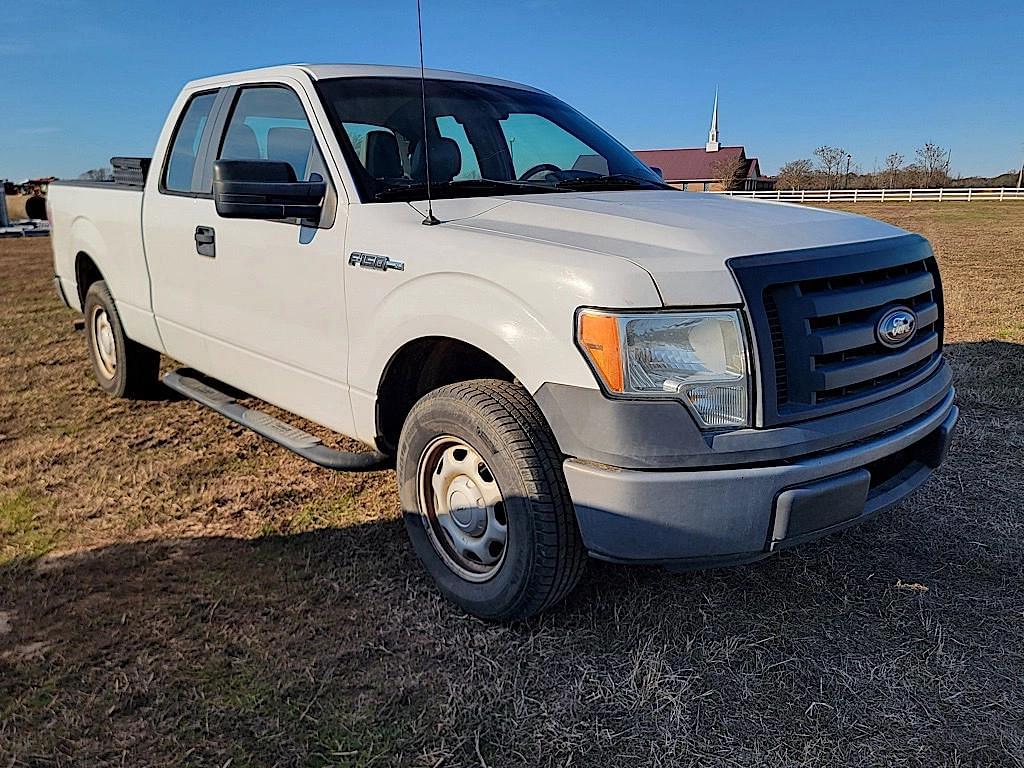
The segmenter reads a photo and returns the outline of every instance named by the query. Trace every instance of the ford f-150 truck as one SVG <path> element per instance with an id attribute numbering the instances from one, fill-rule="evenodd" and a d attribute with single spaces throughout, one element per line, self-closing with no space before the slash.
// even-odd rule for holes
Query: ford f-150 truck
<path id="1" fill-rule="evenodd" d="M 582 114 L 545 92 L 521 84 L 445 71 L 350 65 L 293 65 L 213 77 L 186 84 L 170 112 L 152 158 L 115 158 L 115 181 L 53 183 L 49 197 L 57 291 L 68 306 L 83 313 L 89 358 L 100 387 L 119 398 L 141 395 L 158 382 L 161 353 L 183 364 L 163 377 L 164 384 L 325 467 L 352 471 L 395 465 L 406 526 L 414 549 L 444 595 L 477 617 L 505 622 L 532 616 L 565 596 L 577 582 L 587 557 L 683 568 L 751 561 L 868 519 L 907 496 L 943 461 L 957 416 L 950 371 L 942 356 L 943 297 L 937 264 L 925 239 L 874 220 L 842 212 L 678 191 Z M 251 407 L 240 392 L 366 444 L 368 451 L 342 451 L 298 427 Z"/>

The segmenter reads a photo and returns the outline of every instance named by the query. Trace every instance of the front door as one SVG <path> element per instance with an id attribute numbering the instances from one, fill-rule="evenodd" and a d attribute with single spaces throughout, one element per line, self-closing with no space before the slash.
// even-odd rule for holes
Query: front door
<path id="1" fill-rule="evenodd" d="M 289 220 L 273 221 L 219 218 L 212 199 L 198 199 L 198 225 L 212 231 L 214 254 L 206 260 L 202 283 L 203 329 L 210 355 L 206 373 L 269 402 L 341 432 L 352 435 L 352 418 L 346 378 L 348 340 L 344 299 L 346 206 L 338 205 L 337 192 L 310 123 L 304 101 L 290 84 L 249 85 L 236 90 L 215 156 L 219 159 L 271 159 L 290 163 L 298 180 L 307 180 L 316 173 L 327 181 L 329 190 L 319 225 Z"/>

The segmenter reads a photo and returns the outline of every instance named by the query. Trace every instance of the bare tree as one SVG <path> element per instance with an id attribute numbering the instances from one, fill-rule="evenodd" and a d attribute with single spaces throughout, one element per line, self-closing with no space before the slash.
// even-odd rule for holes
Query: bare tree
<path id="1" fill-rule="evenodd" d="M 714 178 L 720 181 L 723 190 L 729 191 L 739 189 L 742 185 L 744 172 L 747 165 L 746 161 L 738 154 L 717 159 L 712 165 L 711 171 Z"/>
<path id="2" fill-rule="evenodd" d="M 898 152 L 893 152 L 886 157 L 886 163 L 884 172 L 887 180 L 887 186 L 891 189 L 896 187 L 896 180 L 903 167 L 904 156 Z"/>
<path id="3" fill-rule="evenodd" d="M 816 172 L 812 161 L 808 159 L 799 159 L 788 162 L 781 167 L 776 179 L 776 186 L 781 189 L 788 189 L 792 190 L 812 188 Z"/>
<path id="4" fill-rule="evenodd" d="M 917 159 L 916 165 L 922 178 L 921 184 L 926 187 L 936 187 L 945 185 L 949 180 L 949 154 L 948 150 L 938 145 L 929 142 L 914 151 Z"/>
<path id="5" fill-rule="evenodd" d="M 843 162 L 847 159 L 848 154 L 844 148 L 823 145 L 814 150 L 814 154 L 818 157 L 820 169 L 826 178 L 827 186 L 834 188 L 837 184 L 842 170 Z"/>
<path id="6" fill-rule="evenodd" d="M 112 169 L 108 167 L 102 167 L 104 168 L 99 168 L 87 170 L 79 176 L 80 179 L 94 181 L 108 181 L 113 179 Z"/>

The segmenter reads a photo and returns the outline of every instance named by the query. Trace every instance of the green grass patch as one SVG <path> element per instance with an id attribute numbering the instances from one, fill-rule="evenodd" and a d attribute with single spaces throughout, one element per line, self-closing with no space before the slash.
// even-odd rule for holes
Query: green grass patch
<path id="1" fill-rule="evenodd" d="M 50 510 L 49 504 L 25 490 L 0 497 L 0 566 L 11 564 L 13 561 L 34 558 L 44 554 L 55 547 L 60 534 L 53 525 L 49 514 Z"/>
<path id="2" fill-rule="evenodd" d="M 197 670 L 197 680 L 206 700 L 211 707 L 249 716 L 260 714 L 266 709 L 271 708 L 276 698 L 275 686 L 250 665 L 220 656 L 213 656 Z"/>
<path id="3" fill-rule="evenodd" d="M 357 497 L 352 492 L 344 492 L 339 494 L 320 497 L 304 505 L 294 515 L 265 521 L 260 531 L 262 536 L 272 536 L 301 533 L 326 528 L 342 528 L 352 523 L 357 504 Z"/>
<path id="4" fill-rule="evenodd" d="M 996 339 L 1008 341 L 1016 341 L 1024 339 L 1024 323 L 1016 323 L 1001 327 L 995 330 L 994 335 Z"/>

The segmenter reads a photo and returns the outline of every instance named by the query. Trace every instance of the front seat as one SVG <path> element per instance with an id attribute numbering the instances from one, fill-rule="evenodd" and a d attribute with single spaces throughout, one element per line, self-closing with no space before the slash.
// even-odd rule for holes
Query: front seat
<path id="1" fill-rule="evenodd" d="M 291 164 L 297 179 L 301 180 L 306 178 L 306 172 L 313 139 L 312 132 L 309 128 L 279 126 L 270 128 L 267 133 L 267 160 L 285 161 Z"/>
<path id="2" fill-rule="evenodd" d="M 232 160 L 261 160 L 259 145 L 255 132 L 250 126 L 240 122 L 231 124 L 225 137 L 219 159 Z"/>
<path id="3" fill-rule="evenodd" d="M 449 138 L 442 137 L 435 139 L 431 139 L 429 147 L 430 163 L 430 179 L 431 183 L 445 184 L 450 182 L 460 173 L 462 163 L 461 152 L 456 141 Z M 411 174 L 413 179 L 419 182 L 426 182 L 425 142 L 421 140 L 416 146 L 411 159 Z"/>
<path id="4" fill-rule="evenodd" d="M 404 173 L 397 139 L 393 133 L 383 130 L 372 130 L 365 135 L 365 166 L 369 175 L 375 179 L 397 179 L 403 177 Z"/>

